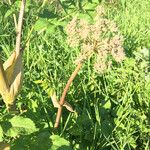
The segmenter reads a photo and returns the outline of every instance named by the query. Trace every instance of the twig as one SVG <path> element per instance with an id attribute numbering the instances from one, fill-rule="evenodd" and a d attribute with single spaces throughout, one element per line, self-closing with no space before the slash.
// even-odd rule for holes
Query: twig
<path id="1" fill-rule="evenodd" d="M 16 45 L 16 52 L 17 56 L 20 54 L 21 40 L 22 27 L 23 23 L 23 18 L 25 7 L 26 0 L 22 0 L 20 10 L 18 22 L 17 30 Z"/>
<path id="2" fill-rule="evenodd" d="M 66 85 L 66 87 L 65 87 L 60 100 L 59 102 L 60 106 L 58 109 L 55 123 L 54 128 L 58 128 L 61 116 L 62 112 L 63 104 L 64 104 L 66 95 L 69 88 L 72 82 L 76 76 L 80 69 L 82 65 L 83 64 L 78 64 L 76 68 L 70 77 Z"/>

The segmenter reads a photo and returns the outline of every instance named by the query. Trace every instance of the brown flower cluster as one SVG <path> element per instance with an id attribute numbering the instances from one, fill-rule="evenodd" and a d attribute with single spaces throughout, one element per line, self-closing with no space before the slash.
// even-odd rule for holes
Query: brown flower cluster
<path id="1" fill-rule="evenodd" d="M 78 57 L 75 62 L 77 64 L 82 63 L 89 57 L 94 53 L 96 54 L 96 60 L 94 65 L 94 69 L 99 72 L 102 72 L 112 65 L 110 57 L 111 59 L 112 57 L 115 61 L 120 62 L 124 59 L 125 56 L 123 46 L 123 38 L 119 31 L 118 30 L 116 23 L 112 21 L 105 18 L 105 11 L 103 7 L 102 6 L 98 6 L 96 10 L 96 15 L 92 24 L 90 23 L 86 20 L 77 19 L 77 17 L 74 17 L 70 23 L 66 26 L 67 40 L 68 44 L 72 47 L 80 47 L 81 51 L 80 55 Z"/>

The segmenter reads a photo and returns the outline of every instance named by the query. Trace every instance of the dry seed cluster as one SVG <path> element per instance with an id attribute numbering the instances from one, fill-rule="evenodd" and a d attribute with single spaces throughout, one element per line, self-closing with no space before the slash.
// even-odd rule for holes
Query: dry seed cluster
<path id="1" fill-rule="evenodd" d="M 107 68 L 111 66 L 111 59 L 108 58 L 112 58 L 117 62 L 121 62 L 124 58 L 125 56 L 123 46 L 123 38 L 118 29 L 116 23 L 112 21 L 105 18 L 105 11 L 103 7 L 102 6 L 98 6 L 96 10 L 96 15 L 94 19 L 94 23 L 89 23 L 87 20 L 79 19 L 76 17 L 73 18 L 66 27 L 67 39 L 68 44 L 72 47 L 80 47 L 81 51 L 80 55 L 78 57 L 75 62 L 77 64 L 82 63 L 90 56 L 94 53 L 96 54 L 96 58 L 94 66 L 94 69 L 98 72 L 102 72 L 106 70 Z"/>

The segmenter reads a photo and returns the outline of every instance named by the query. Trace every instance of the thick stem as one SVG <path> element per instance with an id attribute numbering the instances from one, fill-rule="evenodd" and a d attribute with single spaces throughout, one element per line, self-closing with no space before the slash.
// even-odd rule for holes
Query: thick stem
<path id="1" fill-rule="evenodd" d="M 21 35 L 22 31 L 23 19 L 25 8 L 25 6 L 26 0 L 22 0 L 20 9 L 18 23 L 17 30 L 16 45 L 16 56 L 18 56 L 20 52 L 21 42 Z"/>
<path id="2" fill-rule="evenodd" d="M 65 98 L 69 88 L 72 82 L 78 73 L 82 65 L 83 64 L 78 64 L 76 68 L 70 77 L 65 87 L 60 100 L 60 102 L 59 100 L 60 108 L 58 108 L 56 119 L 55 123 L 54 128 L 58 128 L 61 116 L 62 112 L 62 108 L 65 101 Z"/>

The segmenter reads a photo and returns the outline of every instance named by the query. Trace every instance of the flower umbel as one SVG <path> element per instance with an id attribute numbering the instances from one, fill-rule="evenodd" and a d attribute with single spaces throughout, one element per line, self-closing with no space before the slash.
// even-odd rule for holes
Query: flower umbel
<path id="1" fill-rule="evenodd" d="M 96 10 L 96 15 L 94 19 L 94 23 L 91 23 L 86 20 L 81 19 L 77 19 L 77 17 L 73 18 L 71 22 L 66 26 L 67 40 L 68 44 L 72 47 L 78 47 L 78 45 L 81 49 L 81 52 L 75 62 L 77 64 L 82 63 L 89 57 L 94 53 L 97 55 L 94 67 L 95 70 L 101 72 L 105 71 L 110 65 L 111 60 L 107 60 L 111 58 L 112 58 L 117 62 L 121 62 L 125 57 L 123 46 L 123 38 L 119 31 L 115 22 L 111 20 L 105 18 L 105 11 L 103 7 L 102 6 L 98 6 Z"/>

